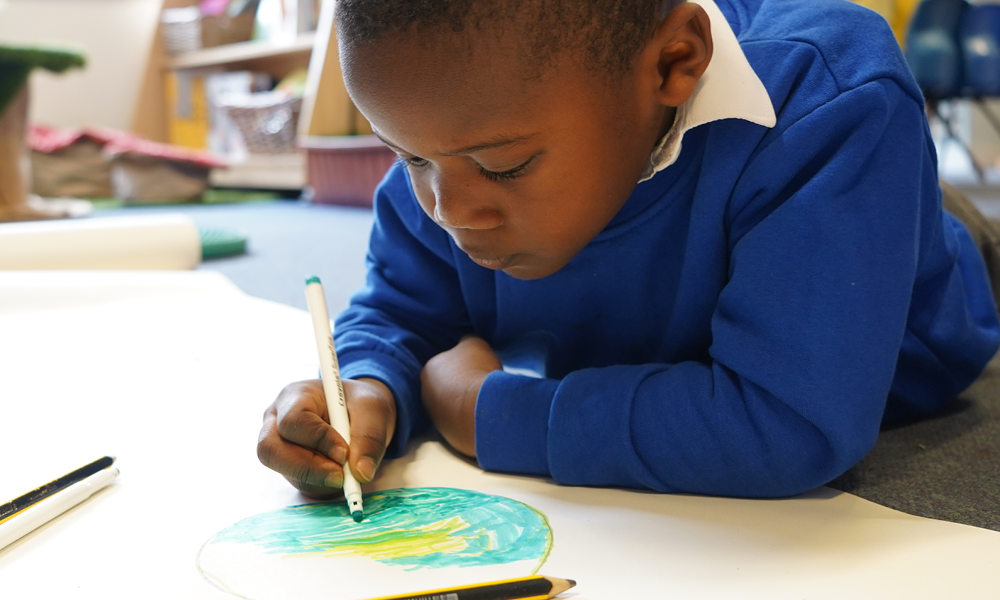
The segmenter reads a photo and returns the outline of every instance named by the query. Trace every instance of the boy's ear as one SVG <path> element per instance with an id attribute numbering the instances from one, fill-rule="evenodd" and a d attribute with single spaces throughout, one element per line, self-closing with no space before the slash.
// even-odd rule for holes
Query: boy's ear
<path id="1" fill-rule="evenodd" d="M 685 1 L 672 10 L 658 25 L 648 47 L 650 59 L 656 61 L 656 69 L 659 77 L 657 96 L 660 103 L 670 107 L 676 107 L 684 103 L 691 95 L 710 62 L 713 52 L 713 44 L 709 17 L 702 6 Z"/>

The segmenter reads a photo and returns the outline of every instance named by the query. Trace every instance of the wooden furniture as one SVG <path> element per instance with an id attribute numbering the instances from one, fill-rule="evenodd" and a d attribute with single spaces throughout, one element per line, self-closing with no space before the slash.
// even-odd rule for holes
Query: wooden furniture
<path id="1" fill-rule="evenodd" d="M 354 133 L 370 133 L 370 128 L 351 103 L 343 86 L 334 34 L 332 0 L 323 0 L 317 31 L 303 34 L 286 43 L 255 41 L 217 46 L 175 56 L 168 55 L 163 45 L 161 25 L 157 30 L 132 128 L 138 134 L 157 141 L 168 141 L 168 92 L 165 80 L 170 71 L 238 70 L 246 69 L 270 73 L 277 81 L 297 69 L 308 68 L 309 78 L 299 125 L 299 135 L 342 135 Z M 246 162 L 212 172 L 212 185 L 219 187 L 234 187 L 284 189 L 301 189 L 305 184 L 305 162 L 302 153 L 289 154 L 251 155 Z M 195 5 L 195 0 L 163 0 L 162 9 Z"/>
<path id="2" fill-rule="evenodd" d="M 305 96 L 299 122 L 298 136 L 322 136 L 372 134 L 372 128 L 352 103 L 346 91 L 340 66 L 334 21 L 334 0 L 323 0 L 310 63 Z"/>

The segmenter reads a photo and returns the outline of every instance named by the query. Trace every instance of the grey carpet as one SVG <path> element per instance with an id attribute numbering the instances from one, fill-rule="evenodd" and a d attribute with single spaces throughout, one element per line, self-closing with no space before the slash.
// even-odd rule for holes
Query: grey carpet
<path id="1" fill-rule="evenodd" d="M 882 433 L 873 451 L 862 462 L 834 481 L 829 486 L 910 514 L 971 525 L 1000 531 L 1000 358 L 993 359 L 985 374 L 955 402 L 933 418 L 897 426 Z M 249 235 L 248 255 L 206 262 L 199 268 L 220 271 L 251 295 L 305 309 L 303 278 L 316 273 L 323 281 L 332 314 L 346 308 L 351 294 L 364 283 L 364 255 L 372 218 L 370 210 L 316 206 L 293 201 L 250 204 L 143 208 L 100 211 L 98 215 L 172 211 L 190 214 L 201 227 L 233 228 Z"/>
<path id="2" fill-rule="evenodd" d="M 1000 357 L 994 357 L 981 377 L 955 401 L 931 418 L 900 425 L 884 430 L 871 453 L 857 465 L 828 485 L 885 506 L 911 514 L 1000 531 Z"/>

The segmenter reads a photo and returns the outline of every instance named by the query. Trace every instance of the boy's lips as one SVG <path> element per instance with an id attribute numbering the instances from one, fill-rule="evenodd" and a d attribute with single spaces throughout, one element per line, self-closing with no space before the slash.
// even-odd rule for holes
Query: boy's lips
<path id="1" fill-rule="evenodd" d="M 469 257 L 472 261 L 481 266 L 493 270 L 501 270 L 508 267 L 514 260 L 516 255 L 497 256 L 475 256 L 470 254 Z"/>
<path id="2" fill-rule="evenodd" d="M 500 254 L 503 250 L 499 248 L 491 248 L 490 245 L 477 243 L 479 240 L 460 239 L 460 236 L 452 234 L 454 240 L 459 248 L 475 263 L 480 266 L 493 270 L 501 270 L 508 267 L 517 260 L 519 254 L 515 253 L 505 254 Z"/>

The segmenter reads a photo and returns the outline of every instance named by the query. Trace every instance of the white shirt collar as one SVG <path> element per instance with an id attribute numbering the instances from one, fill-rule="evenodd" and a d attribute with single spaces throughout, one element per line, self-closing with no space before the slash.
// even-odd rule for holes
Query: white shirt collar
<path id="1" fill-rule="evenodd" d="M 773 127 L 776 122 L 776 116 L 769 96 L 763 84 L 750 65 L 725 17 L 713 0 L 687 0 L 703 7 L 710 19 L 714 47 L 712 59 L 689 99 L 677 108 L 674 124 L 654 149 L 640 182 L 644 181 L 675 162 L 680 153 L 682 139 L 686 131 L 713 121 L 732 118 L 741 119 L 766 127 Z"/>

